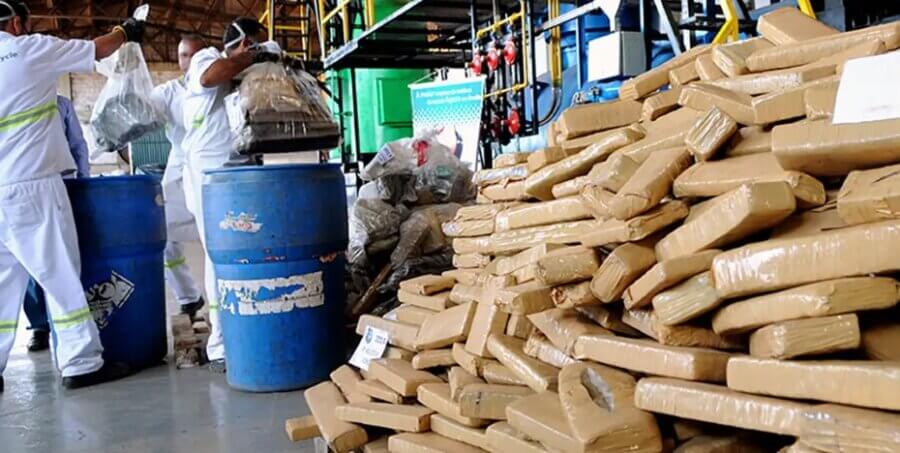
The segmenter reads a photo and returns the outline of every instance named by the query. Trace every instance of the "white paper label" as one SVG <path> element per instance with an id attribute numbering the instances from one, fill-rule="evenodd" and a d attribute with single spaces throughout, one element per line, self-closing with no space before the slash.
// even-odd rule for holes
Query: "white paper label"
<path id="1" fill-rule="evenodd" d="M 382 358 L 389 341 L 389 333 L 383 330 L 367 326 L 362 339 L 349 361 L 350 364 L 364 370 L 368 370 L 370 361 Z"/>
<path id="2" fill-rule="evenodd" d="M 836 124 L 859 123 L 900 118 L 900 61 L 900 50 L 886 54 L 849 60 L 845 63 L 837 95 L 832 123 Z"/>

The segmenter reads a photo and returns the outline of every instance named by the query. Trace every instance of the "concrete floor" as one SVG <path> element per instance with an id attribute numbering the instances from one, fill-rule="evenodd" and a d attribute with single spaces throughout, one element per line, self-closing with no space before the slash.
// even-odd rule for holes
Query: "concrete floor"
<path id="1" fill-rule="evenodd" d="M 216 452 L 312 452 L 316 449 L 311 441 L 293 444 L 288 440 L 284 431 L 284 419 L 309 414 L 301 392 L 273 394 L 253 394 L 236 391 L 227 386 L 224 375 L 213 375 L 204 368 L 178 370 L 168 364 L 149 369 L 124 380 L 94 387 L 70 391 L 63 390 L 48 351 L 30 355 L 25 348 L 29 335 L 21 321 L 14 350 L 5 372 L 6 390 L 0 396 L 0 451 L 9 453 L 30 452 L 122 452 L 137 453 L 188 452 L 193 453 Z M 189 247 L 188 260 L 202 286 L 202 262 L 199 247 Z M 167 305 L 170 313 L 177 309 L 171 299 Z"/>

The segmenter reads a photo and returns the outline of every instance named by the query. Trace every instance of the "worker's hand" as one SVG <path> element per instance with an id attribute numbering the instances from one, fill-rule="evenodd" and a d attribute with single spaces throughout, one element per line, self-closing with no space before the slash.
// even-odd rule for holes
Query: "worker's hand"
<path id="1" fill-rule="evenodd" d="M 131 42 L 142 43 L 145 29 L 145 22 L 137 20 L 133 18 L 128 18 L 121 26 L 115 27 L 124 33 L 127 41 Z"/>
<path id="2" fill-rule="evenodd" d="M 275 53 L 263 51 L 258 51 L 254 56 L 253 63 L 273 62 L 277 62 L 281 61 L 281 55 Z"/>

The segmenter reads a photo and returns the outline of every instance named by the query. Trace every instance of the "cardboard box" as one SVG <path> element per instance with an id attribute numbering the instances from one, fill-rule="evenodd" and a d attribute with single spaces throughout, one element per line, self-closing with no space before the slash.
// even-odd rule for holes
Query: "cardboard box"
<path id="1" fill-rule="evenodd" d="M 551 366 L 558 368 L 562 368 L 572 363 L 577 362 L 571 356 L 550 342 L 544 334 L 536 330 L 530 335 L 526 341 L 523 349 L 525 354 Z"/>
<path id="2" fill-rule="evenodd" d="M 448 382 L 450 387 L 451 397 L 454 401 L 458 401 L 462 390 L 467 386 L 473 384 L 483 384 L 486 382 L 476 375 L 471 374 L 463 368 L 458 366 L 454 366 L 449 369 L 448 374 Z"/>
<path id="3" fill-rule="evenodd" d="M 713 47 L 705 45 L 700 45 L 692 48 L 672 59 L 654 68 L 623 82 L 619 92 L 620 98 L 632 100 L 642 98 L 656 91 L 669 83 L 669 71 L 691 62 L 710 51 Z"/>
<path id="4" fill-rule="evenodd" d="M 827 200 L 824 186 L 820 181 L 804 173 L 783 170 L 772 153 L 759 153 L 706 162 L 698 162 L 679 175 L 673 183 L 673 192 L 676 197 L 715 197 L 736 189 L 742 185 L 760 182 L 771 182 L 782 181 L 789 184 L 798 204 L 805 208 L 822 205 Z"/>
<path id="5" fill-rule="evenodd" d="M 524 341 L 515 337 L 493 334 L 488 341 L 488 348 L 490 352 L 497 360 L 525 382 L 535 391 L 542 391 L 551 390 L 556 388 L 558 370 L 526 355 L 523 350 Z"/>
<path id="6" fill-rule="evenodd" d="M 699 75 L 693 62 L 681 66 L 677 68 L 670 70 L 669 77 L 670 85 L 676 88 L 687 84 L 693 81 L 699 80 Z"/>
<path id="7" fill-rule="evenodd" d="M 321 433 L 316 422 L 314 416 L 307 416 L 287 419 L 285 422 L 285 430 L 291 442 L 297 442 L 314 438 L 320 437 Z"/>
<path id="8" fill-rule="evenodd" d="M 641 139 L 643 135 L 632 128 L 620 128 L 608 132 L 585 150 L 542 168 L 531 175 L 526 180 L 526 193 L 535 198 L 546 201 L 553 199 L 552 189 L 554 185 L 573 178 L 587 174 L 595 164 L 604 160 L 615 150 Z M 572 107 L 565 112 L 573 111 Z"/>
<path id="9" fill-rule="evenodd" d="M 757 182 L 743 185 L 716 198 L 707 209 L 669 234 L 656 244 L 656 252 L 660 259 L 665 260 L 735 243 L 755 233 L 773 227 L 792 214 L 796 208 L 795 196 L 788 183 L 777 181 L 772 182 Z"/>
<path id="10" fill-rule="evenodd" d="M 339 406 L 335 408 L 335 417 L 347 422 L 408 432 L 424 432 L 429 430 L 429 417 L 433 412 L 432 410 L 420 405 L 402 405 L 372 402 L 373 403 L 358 403 Z"/>
<path id="11" fill-rule="evenodd" d="M 528 176 L 529 172 L 528 166 L 525 162 L 511 166 L 505 167 L 498 167 L 478 170 L 473 177 L 473 182 L 480 187 L 512 181 L 523 180 Z"/>
<path id="12" fill-rule="evenodd" d="M 507 335 L 522 339 L 527 339 L 534 329 L 532 323 L 527 319 L 527 315 L 521 314 L 511 314 L 506 327 L 506 335 Z"/>
<path id="13" fill-rule="evenodd" d="M 710 269 L 714 257 L 722 251 L 713 249 L 699 252 L 661 261 L 656 264 L 626 289 L 623 295 L 625 308 L 630 309 L 639 308 L 649 305 L 655 295 L 693 276 Z"/>
<path id="14" fill-rule="evenodd" d="M 592 293 L 602 302 L 609 303 L 619 300 L 626 289 L 639 277 L 656 263 L 656 256 L 652 244 L 640 243 L 626 243 L 619 246 L 609 255 L 605 259 L 594 275 L 591 284 Z"/>
<path id="15" fill-rule="evenodd" d="M 476 237 L 488 235 L 494 232 L 494 222 L 491 220 L 475 220 L 471 221 L 453 221 L 442 223 L 442 230 L 444 234 L 449 237 Z"/>
<path id="16" fill-rule="evenodd" d="M 857 349 L 860 344 L 860 332 L 857 318 L 855 313 L 835 316 L 784 321 L 766 326 L 754 332 L 750 337 L 750 354 L 755 357 L 764 358 L 787 359 L 803 356 L 826 354 L 839 351 Z"/>
<path id="17" fill-rule="evenodd" d="M 678 98 L 682 87 L 673 87 L 668 90 L 652 95 L 645 99 L 642 105 L 642 113 L 641 120 L 647 122 L 652 121 L 663 115 L 672 111 L 680 107 L 678 104 Z M 699 59 L 696 61 L 699 63 Z"/>
<path id="18" fill-rule="evenodd" d="M 440 367 L 447 367 L 455 365 L 456 363 L 452 356 L 452 352 L 451 348 L 445 348 L 441 349 L 433 349 L 417 353 L 413 358 L 411 362 L 414 369 L 421 370 Z"/>
<path id="19" fill-rule="evenodd" d="M 497 254 L 512 254 L 544 243 L 559 244 L 573 244 L 578 243 L 578 237 L 600 224 L 595 220 L 583 220 L 536 227 L 525 228 L 501 233 L 496 233 L 491 236 L 489 248 L 482 252 Z"/>
<path id="20" fill-rule="evenodd" d="M 527 160 L 531 153 L 523 152 L 514 152 L 510 153 L 504 153 L 493 158 L 493 168 L 501 168 L 510 167 L 527 162 Z"/>
<path id="21" fill-rule="evenodd" d="M 495 304 L 500 307 L 502 311 L 512 314 L 521 314 L 525 315 L 542 311 L 553 307 L 553 303 L 550 297 L 550 292 L 552 288 L 541 284 L 536 281 L 531 281 L 523 284 L 508 288 L 494 290 Z"/>
<path id="22" fill-rule="evenodd" d="M 477 253 L 471 253 L 461 255 L 455 254 L 452 259 L 452 263 L 455 268 L 462 269 L 481 269 L 485 267 L 490 263 L 492 259 L 489 255 L 485 255 Z"/>
<path id="23" fill-rule="evenodd" d="M 560 254 L 550 254 L 539 259 L 535 264 L 536 280 L 544 286 L 554 286 L 587 280 L 591 278 L 594 273 L 600 266 L 600 260 L 594 250 L 590 248 L 580 247 L 570 253 Z"/>
<path id="24" fill-rule="evenodd" d="M 731 355 L 721 351 L 696 348 L 665 346 L 649 340 L 631 339 L 601 335 L 583 336 L 575 343 L 575 359 L 586 359 L 613 366 L 643 373 L 689 380 L 716 382 L 725 382 L 727 363 Z"/>
<path id="25" fill-rule="evenodd" d="M 804 94 L 804 109 L 807 118 L 811 120 L 827 119 L 833 116 L 838 86 L 837 82 L 807 89 Z"/>
<path id="26" fill-rule="evenodd" d="M 571 154 L 565 149 L 564 150 L 565 142 L 562 146 L 549 146 L 534 152 L 529 155 L 527 162 L 529 173 L 532 174 L 545 167 L 551 164 L 559 161 Z M 587 137 L 572 140 L 572 142 L 586 140 L 588 137 Z M 573 151 L 572 154 L 573 154 L 578 151 Z M 594 137 L 593 135 L 589 137 Z"/>
<path id="27" fill-rule="evenodd" d="M 688 149 L 698 161 L 705 161 L 713 157 L 738 129 L 737 123 L 733 119 L 716 107 L 707 111 L 694 125 L 689 131 L 685 139 L 685 143 Z"/>
<path id="28" fill-rule="evenodd" d="M 900 362 L 900 324 L 882 324 L 866 328 L 862 333 L 862 341 L 861 339 L 862 350 L 869 359 L 876 360 Z"/>
<path id="29" fill-rule="evenodd" d="M 488 448 L 487 437 L 484 429 L 465 426 L 454 421 L 450 418 L 439 414 L 432 414 L 430 422 L 431 430 L 435 433 L 445 437 L 483 450 Z"/>
<path id="30" fill-rule="evenodd" d="M 485 425 L 486 421 L 479 418 L 464 416 L 460 410 L 460 406 L 452 399 L 449 384 L 441 383 L 433 383 L 429 384 L 424 384 L 417 389 L 417 399 L 421 404 L 437 413 L 449 418 L 453 421 L 464 426 L 473 427 L 479 427 Z"/>
<path id="31" fill-rule="evenodd" d="M 759 453 L 764 453 L 768 451 L 764 446 L 754 440 L 754 436 L 750 435 L 720 436 L 711 436 L 703 435 L 694 438 L 680 445 L 673 453 L 715 453 L 724 452 Z"/>
<path id="32" fill-rule="evenodd" d="M 425 320 L 419 330 L 416 341 L 417 350 L 432 349 L 445 347 L 466 339 L 473 320 L 476 308 L 476 302 L 469 303 L 456 306 L 435 314 Z"/>
<path id="33" fill-rule="evenodd" d="M 783 361 L 745 357 L 735 357 L 728 364 L 728 387 L 734 390 L 790 398 L 814 400 L 897 411 L 900 407 L 900 393 L 896 392 L 900 375 L 900 363 L 868 361 Z"/>
<path id="34" fill-rule="evenodd" d="M 721 79 L 728 76 L 718 68 L 711 54 L 707 54 L 700 57 L 695 60 L 695 69 L 701 81 L 711 81 Z"/>
<path id="35" fill-rule="evenodd" d="M 836 452 L 842 451 L 853 452 L 894 451 L 897 447 L 897 440 L 900 436 L 900 415 L 892 413 L 827 404 L 816 406 L 804 412 L 801 422 L 801 443 L 817 451 Z"/>
<path id="36" fill-rule="evenodd" d="M 779 8 L 763 15 L 757 21 L 757 31 L 769 41 L 777 45 L 785 45 L 822 37 L 837 35 L 838 31 L 801 12 L 799 9 L 789 7 L 785 8 Z"/>
<path id="37" fill-rule="evenodd" d="M 627 336 L 640 336 L 639 332 L 630 326 L 623 322 L 623 311 L 620 307 L 616 307 L 607 305 L 591 305 L 576 307 L 577 311 L 601 326 L 613 332 Z"/>
<path id="38" fill-rule="evenodd" d="M 678 325 L 696 318 L 711 311 L 722 304 L 723 300 L 717 294 L 711 271 L 706 271 L 688 279 L 674 287 L 659 293 L 651 299 L 654 311 L 661 324 L 671 326 Z"/>
<path id="39" fill-rule="evenodd" d="M 506 385 L 480 384 L 472 384 L 465 387 L 460 395 L 459 402 L 460 413 L 473 418 L 491 420 L 506 420 L 506 406 L 524 397 L 535 394 L 529 387 Z"/>
<path id="40" fill-rule="evenodd" d="M 801 171 L 817 176 L 842 176 L 852 171 L 891 164 L 900 161 L 900 119 L 850 124 L 831 124 L 829 119 L 820 120 L 776 126 L 773 130 L 772 150 L 783 169 Z"/>
<path id="41" fill-rule="evenodd" d="M 526 186 L 524 181 L 513 182 L 497 184 L 484 187 L 479 190 L 479 195 L 492 202 L 501 202 L 524 201 L 531 198 L 525 191 Z"/>
<path id="42" fill-rule="evenodd" d="M 340 453 L 346 453 L 361 447 L 369 441 L 365 430 L 360 426 L 343 421 L 335 416 L 335 408 L 347 402 L 336 385 L 326 381 L 307 389 L 304 394 L 308 406 L 323 437 L 331 449 Z"/>
<path id="43" fill-rule="evenodd" d="M 582 245 L 589 247 L 599 247 L 611 244 L 640 241 L 686 217 L 689 212 L 687 205 L 683 201 L 674 200 L 665 202 L 643 214 L 631 218 L 627 220 L 610 219 L 605 221 L 596 229 L 580 238 Z"/>
<path id="44" fill-rule="evenodd" d="M 492 360 L 484 364 L 483 371 L 483 377 L 487 384 L 502 385 L 509 385 L 523 387 L 527 387 L 527 383 L 499 362 L 495 360 Z"/>
<path id="45" fill-rule="evenodd" d="M 679 104 L 696 110 L 705 111 L 717 107 L 737 122 L 744 125 L 751 125 L 756 124 L 752 102 L 752 97 L 748 94 L 729 90 L 706 83 L 697 83 L 684 87 L 679 98 Z"/>
<path id="46" fill-rule="evenodd" d="M 823 281 L 752 298 L 729 304 L 717 312 L 712 321 L 713 330 L 722 334 L 732 334 L 745 333 L 770 324 L 796 319 L 829 316 L 860 311 L 887 309 L 896 305 L 898 301 L 898 284 L 894 279 L 885 277 L 857 277 Z"/>
<path id="47" fill-rule="evenodd" d="M 517 229 L 592 218 L 591 213 L 575 196 L 560 199 L 544 202 L 523 204 L 500 213 L 496 216 L 495 227 L 495 232 L 503 232 Z"/>
<path id="48" fill-rule="evenodd" d="M 466 350 L 473 354 L 484 357 L 491 358 L 487 348 L 487 340 L 490 335 L 496 333 L 504 334 L 509 317 L 509 314 L 502 311 L 498 306 L 491 303 L 478 303 L 467 339 L 465 343 Z"/>
<path id="49" fill-rule="evenodd" d="M 491 360 L 473 354 L 467 351 L 463 343 L 455 343 L 451 349 L 453 357 L 457 364 L 471 374 L 478 376 L 482 375 L 483 365 Z"/>
<path id="50" fill-rule="evenodd" d="M 357 386 L 358 390 L 370 398 L 370 403 L 372 399 L 393 404 L 402 404 L 404 400 L 403 396 L 393 390 L 383 383 L 374 379 L 367 379 L 360 382 Z"/>
<path id="51" fill-rule="evenodd" d="M 361 315 L 357 323 L 356 330 L 356 334 L 362 336 L 368 326 L 389 332 L 389 344 L 409 350 L 415 350 L 415 340 L 420 326 L 394 321 L 371 315 Z"/>
<path id="52" fill-rule="evenodd" d="M 555 306 L 559 308 L 572 308 L 585 305 L 593 305 L 601 302 L 594 296 L 590 288 L 590 281 L 584 282 L 575 283 L 554 287 L 551 291 L 551 298 Z"/>
<path id="53" fill-rule="evenodd" d="M 363 453 L 389 453 L 388 444 L 388 436 L 383 436 L 375 440 L 370 442 L 363 446 Z"/>
<path id="54" fill-rule="evenodd" d="M 427 309 L 412 305 L 401 305 L 392 311 L 396 317 L 396 321 L 421 326 L 424 320 L 437 312 L 432 310 Z"/>
<path id="55" fill-rule="evenodd" d="M 389 437 L 389 449 L 391 453 L 481 453 L 481 449 L 466 444 L 431 432 L 426 433 L 410 433 L 396 434 Z"/>
<path id="56" fill-rule="evenodd" d="M 407 304 L 423 308 L 434 311 L 442 311 L 455 305 L 450 300 L 450 291 L 445 291 L 431 295 L 424 295 L 408 292 L 401 289 L 397 292 L 398 300 L 403 304 Z"/>
<path id="57" fill-rule="evenodd" d="M 760 126 L 748 126 L 737 129 L 739 130 L 732 138 L 731 142 L 724 153 L 724 157 L 729 158 L 752 154 L 767 153 L 771 152 L 771 130 Z"/>
<path id="58" fill-rule="evenodd" d="M 608 205 L 609 202 L 616 194 L 596 185 L 592 179 L 581 190 L 578 196 L 580 201 L 597 220 L 604 221 L 608 220 L 611 216 Z"/>
<path id="59" fill-rule="evenodd" d="M 410 397 L 415 396 L 417 387 L 425 383 L 434 382 L 442 382 L 439 378 L 430 373 L 420 370 L 416 370 L 411 363 L 397 359 L 378 359 L 370 362 L 369 371 L 374 379 L 380 381 L 396 392 L 405 397 Z"/>
<path id="60" fill-rule="evenodd" d="M 720 70 L 729 76 L 733 77 L 750 72 L 746 59 L 758 50 L 772 48 L 773 44 L 762 36 L 715 46 L 711 53 L 713 60 Z"/>
<path id="61" fill-rule="evenodd" d="M 840 216 L 847 224 L 852 225 L 900 218 L 900 165 L 893 165 L 876 169 L 861 171 L 854 171 L 850 173 L 842 185 L 837 202 L 837 209 Z"/>
<path id="62" fill-rule="evenodd" d="M 413 294 L 426 295 L 431 295 L 445 291 L 450 290 L 456 282 L 453 278 L 437 275 L 424 275 L 400 282 L 400 289 Z"/>
<path id="63" fill-rule="evenodd" d="M 343 365 L 331 372 L 329 377 L 334 384 L 337 385 L 346 400 L 351 403 L 360 402 L 370 402 L 371 398 L 357 390 L 355 386 L 363 380 L 354 369 L 347 365 Z"/>
<path id="64" fill-rule="evenodd" d="M 659 150 L 655 152 L 644 161 L 632 177 L 608 203 L 609 210 L 613 217 L 620 220 L 626 220 L 643 213 L 658 205 L 663 198 L 669 193 L 673 182 L 678 175 L 689 167 L 692 159 L 688 150 L 682 147 Z"/>
<path id="65" fill-rule="evenodd" d="M 558 129 L 563 138 L 567 140 L 600 131 L 628 125 L 639 120 L 641 113 L 641 103 L 630 100 L 621 100 L 573 106 L 563 111 L 557 121 Z"/>
<path id="66" fill-rule="evenodd" d="M 506 422 L 497 422 L 487 428 L 486 433 L 489 446 L 488 451 L 496 453 L 546 453 L 547 451 L 541 444 L 533 440 L 526 435 L 514 428 Z"/>
<path id="67" fill-rule="evenodd" d="M 880 223 L 861 225 L 801 238 L 772 240 L 745 246 L 724 252 L 715 258 L 712 267 L 717 292 L 723 299 L 772 291 L 822 280 L 895 271 L 900 269 L 900 255 L 892 252 L 900 248 L 900 221 L 887 221 Z M 875 249 L 871 244 L 879 244 Z"/>
<path id="68" fill-rule="evenodd" d="M 717 334 L 708 327 L 692 324 L 684 324 L 673 326 L 667 326 L 660 323 L 653 309 L 634 309 L 625 311 L 622 318 L 625 323 L 663 345 L 672 346 L 704 348 L 727 350 L 741 350 L 746 348 L 745 342 L 735 337 L 724 337 Z"/>
<path id="69" fill-rule="evenodd" d="M 575 341 L 582 335 L 612 335 L 612 333 L 596 324 L 573 309 L 556 308 L 533 314 L 528 317 L 537 330 L 544 334 L 553 345 L 568 355 L 572 354 Z"/>
<path id="70" fill-rule="evenodd" d="M 746 394 L 734 391 L 722 386 L 695 382 L 688 382 L 675 379 L 649 377 L 639 380 L 635 393 L 635 405 L 639 408 L 660 414 L 746 429 L 784 435 L 799 436 L 803 412 L 812 406 L 792 401 Z"/>

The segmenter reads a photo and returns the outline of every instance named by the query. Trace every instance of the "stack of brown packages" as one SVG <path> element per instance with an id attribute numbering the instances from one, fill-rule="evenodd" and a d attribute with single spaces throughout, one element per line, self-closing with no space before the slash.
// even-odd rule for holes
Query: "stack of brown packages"
<path id="1" fill-rule="evenodd" d="M 345 366 L 305 394 L 323 436 L 335 451 L 363 451 L 620 452 L 823 451 L 827 452 L 900 451 L 900 324 L 895 307 L 900 296 L 894 274 L 900 270 L 900 120 L 834 126 L 829 119 L 843 62 L 900 48 L 900 22 L 841 34 L 787 7 L 761 18 L 758 39 L 694 49 L 623 84 L 620 101 L 571 108 L 552 126 L 551 146 L 536 153 L 504 155 L 478 179 L 480 204 L 463 208 L 443 230 L 454 237 L 457 270 L 404 282 L 399 295 L 401 306 L 383 318 L 363 316 L 356 333 L 371 325 L 391 333 L 387 356 L 360 373 Z"/>

